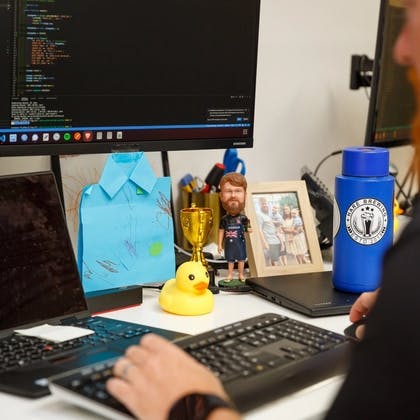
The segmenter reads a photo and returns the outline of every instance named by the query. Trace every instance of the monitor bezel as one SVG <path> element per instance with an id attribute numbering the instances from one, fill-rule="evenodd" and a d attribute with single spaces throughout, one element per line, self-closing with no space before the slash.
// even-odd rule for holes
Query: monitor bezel
<path id="1" fill-rule="evenodd" d="M 183 151 L 193 150 L 216 149 L 241 148 L 253 148 L 254 136 L 245 138 L 230 138 L 203 140 L 203 139 L 158 140 L 125 142 L 125 143 L 114 141 L 113 142 L 93 143 L 50 144 L 39 144 L 33 145 L 29 144 L 21 145 L 0 145 L 0 157 L 13 156 L 33 156 L 87 154 L 95 154 L 121 152 L 139 151 L 150 152 Z"/>

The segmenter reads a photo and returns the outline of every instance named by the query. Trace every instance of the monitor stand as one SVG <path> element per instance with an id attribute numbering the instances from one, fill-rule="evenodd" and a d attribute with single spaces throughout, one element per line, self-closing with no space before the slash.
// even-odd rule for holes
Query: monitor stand
<path id="1" fill-rule="evenodd" d="M 168 177 L 170 177 L 169 159 L 167 151 L 161 151 L 161 156 L 162 166 L 163 176 Z M 175 220 L 175 213 L 174 206 L 173 193 L 171 192 L 170 202 L 171 212 L 173 218 L 174 230 L 174 242 L 178 244 L 176 227 Z"/>

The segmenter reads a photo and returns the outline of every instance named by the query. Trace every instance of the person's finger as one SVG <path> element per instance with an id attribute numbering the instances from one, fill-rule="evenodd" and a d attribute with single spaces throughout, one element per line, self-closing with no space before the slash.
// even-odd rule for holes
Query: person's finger
<path id="1" fill-rule="evenodd" d="M 117 377 L 112 377 L 106 381 L 106 388 L 108 392 L 120 401 L 123 402 L 124 398 L 124 395 L 128 395 L 131 391 L 131 387 L 128 383 L 121 379 Z"/>
<path id="2" fill-rule="evenodd" d="M 353 305 L 350 311 L 350 321 L 352 322 L 356 322 L 363 318 L 363 316 L 365 316 L 367 312 L 367 308 L 361 303 L 357 301 L 353 304 Z"/>
<path id="3" fill-rule="evenodd" d="M 114 377 L 109 379 L 106 383 L 106 388 L 110 395 L 111 395 L 128 409 L 131 413 L 138 413 L 139 408 L 138 405 L 138 397 L 137 390 L 130 384 L 119 378 Z"/>
<path id="4" fill-rule="evenodd" d="M 135 380 L 142 375 L 136 364 L 132 362 L 129 358 L 125 357 L 121 357 L 115 364 L 113 370 L 113 375 L 125 381 L 130 382 L 137 381 Z"/>
<path id="5" fill-rule="evenodd" d="M 158 335 L 151 333 L 145 335 L 141 338 L 140 345 L 142 348 L 147 349 L 153 352 L 159 352 L 162 348 L 165 352 L 166 351 L 168 347 L 172 347 L 172 344 L 166 339 Z"/>
<path id="6" fill-rule="evenodd" d="M 131 346 L 127 349 L 125 353 L 125 357 L 131 361 L 133 363 L 139 366 L 143 365 L 144 363 L 145 362 L 149 360 L 152 356 L 156 355 L 156 352 L 154 352 L 140 345 L 136 345 L 138 346 Z"/>
<path id="7" fill-rule="evenodd" d="M 152 333 L 146 335 L 142 338 L 140 343 L 140 347 L 150 354 L 157 355 L 165 355 L 165 358 L 173 356 L 174 357 L 179 357 L 183 358 L 189 356 L 182 349 L 175 344 L 163 337 Z"/>
<path id="8" fill-rule="evenodd" d="M 377 291 L 372 292 L 368 292 L 362 293 L 352 306 L 350 312 L 350 320 L 353 322 L 359 321 L 362 318 L 367 315 L 374 305 L 376 300 L 377 295 Z"/>
<path id="9" fill-rule="evenodd" d="M 360 325 L 356 328 L 355 333 L 356 337 L 360 340 L 363 339 L 365 332 L 365 325 Z"/>

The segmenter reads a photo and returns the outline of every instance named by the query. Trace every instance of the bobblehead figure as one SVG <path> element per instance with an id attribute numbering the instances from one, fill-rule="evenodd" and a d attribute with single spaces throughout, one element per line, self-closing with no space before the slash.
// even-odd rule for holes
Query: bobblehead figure
<path id="1" fill-rule="evenodd" d="M 242 174 L 235 172 L 231 172 L 224 175 L 220 182 L 220 199 L 223 207 L 226 213 L 221 219 L 219 227 L 218 246 L 219 253 L 223 251 L 228 264 L 228 275 L 226 279 L 219 281 L 219 285 L 226 286 L 234 280 L 233 274 L 235 262 L 238 266 L 238 278 L 240 282 L 245 282 L 244 270 L 245 262 L 247 257 L 245 239 L 245 232 L 250 231 L 249 220 L 243 213 L 245 205 L 247 182 L 245 178 Z"/>

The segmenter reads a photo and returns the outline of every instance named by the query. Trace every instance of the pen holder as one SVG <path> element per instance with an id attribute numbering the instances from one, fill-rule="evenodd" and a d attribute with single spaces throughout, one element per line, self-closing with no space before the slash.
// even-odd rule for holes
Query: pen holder
<path id="1" fill-rule="evenodd" d="M 191 192 L 181 191 L 181 208 L 188 208 L 193 206 L 198 207 L 204 207 L 211 208 L 213 213 L 213 224 L 211 229 L 207 238 L 206 244 L 213 242 L 217 244 L 218 242 L 218 235 L 220 220 L 224 213 L 224 209 L 222 207 L 220 202 L 219 193 L 215 192 L 204 193 L 198 192 Z M 181 248 L 187 249 L 191 249 L 191 245 L 183 234 Z"/>

